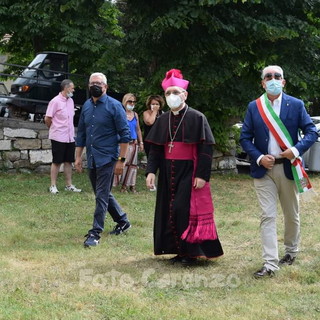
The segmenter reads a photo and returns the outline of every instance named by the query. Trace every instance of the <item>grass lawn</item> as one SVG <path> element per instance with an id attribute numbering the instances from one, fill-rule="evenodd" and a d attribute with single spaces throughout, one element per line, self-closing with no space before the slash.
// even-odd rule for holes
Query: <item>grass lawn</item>
<path id="1" fill-rule="evenodd" d="M 155 193 L 145 189 L 143 171 L 138 176 L 138 194 L 123 194 L 115 189 L 114 194 L 129 216 L 132 226 L 128 233 L 120 236 L 109 236 L 104 232 L 99 246 L 91 249 L 83 249 L 84 236 L 91 225 L 94 206 L 94 197 L 86 174 L 74 174 L 73 183 L 84 191 L 79 194 L 65 193 L 63 178 L 59 176 L 58 187 L 61 191 L 57 196 L 48 193 L 49 177 L 44 175 L 24 174 L 0 174 L 0 319 L 75 319 L 158 319 L 215 319 L 219 320 L 240 319 L 248 320 L 273 319 L 293 320 L 300 319 L 320 319 L 320 234 L 319 195 L 308 202 L 301 201 L 301 223 L 302 235 L 301 252 L 294 265 L 283 267 L 274 278 L 255 280 L 252 275 L 262 265 L 259 226 L 259 208 L 251 178 L 245 175 L 213 175 L 211 182 L 216 211 L 215 217 L 220 239 L 225 252 L 224 256 L 213 261 L 202 261 L 194 267 L 183 267 L 169 264 L 167 260 L 170 256 L 153 256 L 153 238 L 152 240 Z M 283 255 L 283 217 L 279 208 L 278 229 L 280 254 Z M 320 190 L 320 176 L 315 174 L 310 176 L 316 192 Z M 106 231 L 112 230 L 114 224 L 108 215 L 106 222 Z"/>

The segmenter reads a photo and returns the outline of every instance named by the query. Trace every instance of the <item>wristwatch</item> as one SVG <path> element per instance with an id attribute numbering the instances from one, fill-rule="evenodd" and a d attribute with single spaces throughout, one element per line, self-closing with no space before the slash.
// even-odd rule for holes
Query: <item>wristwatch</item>
<path id="1" fill-rule="evenodd" d="M 119 156 L 118 159 L 118 161 L 125 162 L 126 158 L 122 157 Z"/>

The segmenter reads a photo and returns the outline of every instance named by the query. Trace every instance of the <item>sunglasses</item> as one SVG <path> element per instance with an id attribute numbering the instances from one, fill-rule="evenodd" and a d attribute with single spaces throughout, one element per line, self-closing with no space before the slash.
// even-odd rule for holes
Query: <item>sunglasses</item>
<path id="1" fill-rule="evenodd" d="M 134 100 L 129 100 L 128 99 L 127 103 L 133 104 L 137 102 Z"/>
<path id="2" fill-rule="evenodd" d="M 278 80 L 282 79 L 282 75 L 279 73 L 273 73 L 275 74 L 271 73 L 267 73 L 264 75 L 264 79 L 269 80 L 270 80 L 274 77 L 277 81 Z"/>

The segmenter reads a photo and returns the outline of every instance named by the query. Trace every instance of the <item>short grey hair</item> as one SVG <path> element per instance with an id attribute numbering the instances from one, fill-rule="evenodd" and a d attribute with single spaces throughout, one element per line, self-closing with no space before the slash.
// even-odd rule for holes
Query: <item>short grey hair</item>
<path id="1" fill-rule="evenodd" d="M 281 75 L 283 79 L 284 77 L 283 69 L 280 66 L 276 65 L 270 65 L 266 67 L 262 70 L 261 77 L 263 79 L 264 79 L 266 72 L 267 74 L 266 70 L 270 68 L 276 69 Z"/>
<path id="2" fill-rule="evenodd" d="M 72 83 L 73 85 L 73 81 L 69 79 L 65 79 L 61 82 L 60 87 L 61 87 L 61 91 L 62 91 L 66 88 L 70 86 Z"/>
<path id="3" fill-rule="evenodd" d="M 107 84 L 107 78 L 104 74 L 99 72 L 94 72 L 96 73 L 92 73 L 89 79 L 89 82 L 91 82 L 92 77 L 100 77 L 102 78 L 102 82 L 105 84 Z"/>

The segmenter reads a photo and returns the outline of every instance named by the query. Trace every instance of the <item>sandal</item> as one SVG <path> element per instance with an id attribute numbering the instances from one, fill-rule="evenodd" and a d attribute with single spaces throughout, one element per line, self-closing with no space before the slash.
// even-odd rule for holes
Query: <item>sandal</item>
<path id="1" fill-rule="evenodd" d="M 122 188 L 121 186 L 120 192 L 123 193 L 127 193 L 127 189 L 124 185 Z"/>
<path id="2" fill-rule="evenodd" d="M 132 193 L 137 193 L 137 191 L 135 187 L 136 186 L 130 186 L 130 188 L 129 188 Z"/>

